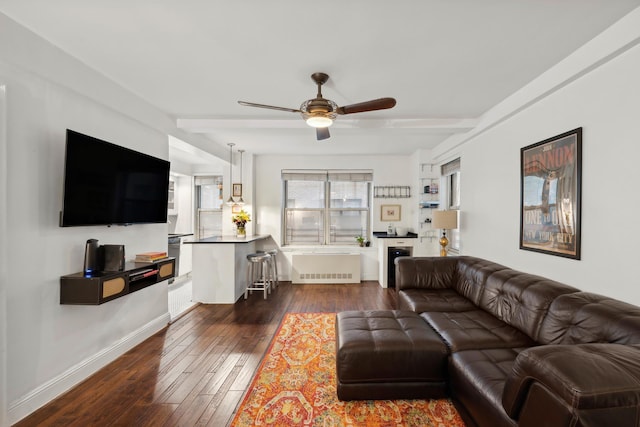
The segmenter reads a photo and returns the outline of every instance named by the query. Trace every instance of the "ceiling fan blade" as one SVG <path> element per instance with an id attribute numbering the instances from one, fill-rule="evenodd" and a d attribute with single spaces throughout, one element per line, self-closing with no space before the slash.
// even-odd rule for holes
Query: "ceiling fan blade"
<path id="1" fill-rule="evenodd" d="M 396 99 L 387 97 L 363 102 L 340 107 L 335 112 L 341 115 L 348 114 L 364 112 L 371 111 L 387 109 L 394 107 L 396 104 Z"/>
<path id="2" fill-rule="evenodd" d="M 301 111 L 297 109 L 293 109 L 289 108 L 274 106 L 254 103 L 242 101 L 238 101 L 239 105 L 254 107 L 270 109 L 289 112 L 300 113 Z"/>
<path id="3" fill-rule="evenodd" d="M 329 128 L 327 127 L 323 127 L 325 128 L 316 128 L 316 133 L 317 139 L 318 141 L 327 139 L 330 137 Z"/>

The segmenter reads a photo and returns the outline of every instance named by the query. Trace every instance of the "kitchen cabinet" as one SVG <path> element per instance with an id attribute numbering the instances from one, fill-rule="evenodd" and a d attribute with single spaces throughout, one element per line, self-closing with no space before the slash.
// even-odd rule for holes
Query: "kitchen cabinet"
<path id="1" fill-rule="evenodd" d="M 168 202 L 167 207 L 168 211 L 168 215 L 178 215 L 177 207 L 176 188 L 177 188 L 175 180 L 172 178 L 169 179 L 168 194 Z"/>
<path id="2" fill-rule="evenodd" d="M 379 282 L 381 287 L 385 288 L 389 287 L 389 269 L 394 267 L 389 267 L 389 258 L 390 252 L 401 249 L 406 251 L 409 256 L 413 255 L 413 251 L 418 237 L 412 233 L 404 237 L 387 237 L 380 233 L 373 233 L 377 240 L 376 245 L 378 248 L 379 272 Z"/>

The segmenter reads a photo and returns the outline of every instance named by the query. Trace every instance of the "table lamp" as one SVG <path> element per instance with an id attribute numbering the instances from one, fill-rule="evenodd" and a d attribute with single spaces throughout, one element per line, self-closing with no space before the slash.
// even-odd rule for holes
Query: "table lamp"
<path id="1" fill-rule="evenodd" d="M 440 256 L 447 256 L 447 250 L 446 248 L 449 242 L 446 236 L 446 230 L 454 229 L 457 228 L 457 215 L 458 211 L 454 210 L 449 210 L 445 211 L 433 211 L 432 227 L 443 230 L 443 234 L 439 241 L 441 247 Z"/>

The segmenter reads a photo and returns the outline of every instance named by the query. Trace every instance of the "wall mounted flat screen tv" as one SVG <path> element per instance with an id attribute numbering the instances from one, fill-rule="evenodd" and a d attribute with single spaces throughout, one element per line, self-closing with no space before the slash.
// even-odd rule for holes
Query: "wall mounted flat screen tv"
<path id="1" fill-rule="evenodd" d="M 168 187 L 170 162 L 67 129 L 66 144 L 63 207 L 60 217 L 60 226 L 123 225 L 145 223 L 165 223 L 167 219 Z"/>

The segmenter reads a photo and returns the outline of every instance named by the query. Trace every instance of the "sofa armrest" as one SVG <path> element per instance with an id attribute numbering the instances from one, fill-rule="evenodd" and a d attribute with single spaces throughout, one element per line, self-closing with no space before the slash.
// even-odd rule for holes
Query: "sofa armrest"
<path id="1" fill-rule="evenodd" d="M 578 345 L 545 345 L 528 349 L 519 354 L 515 361 L 512 371 L 505 384 L 502 401 L 505 411 L 511 418 L 516 419 L 523 417 L 528 405 L 532 407 L 540 407 L 539 403 L 531 402 L 530 391 L 534 388 L 544 391 L 550 401 L 558 402 L 567 417 L 579 418 L 586 417 L 609 417 L 609 419 L 628 420 L 634 423 L 640 412 L 640 345 L 631 346 L 616 344 L 580 344 Z"/>
<path id="2" fill-rule="evenodd" d="M 417 288 L 432 289 L 441 289 L 453 287 L 456 273 L 457 257 L 405 257 L 396 259 L 396 290 Z"/>

